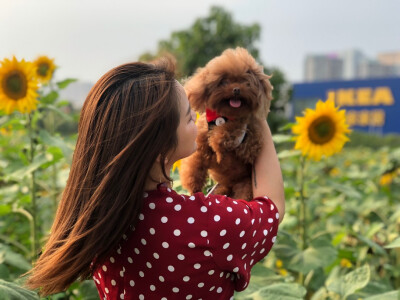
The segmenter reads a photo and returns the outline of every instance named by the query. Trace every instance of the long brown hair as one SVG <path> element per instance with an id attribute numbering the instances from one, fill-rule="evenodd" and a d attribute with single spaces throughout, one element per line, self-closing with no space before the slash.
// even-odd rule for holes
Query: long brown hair
<path id="1" fill-rule="evenodd" d="M 64 290 L 77 279 L 84 280 L 91 275 L 91 263 L 94 258 L 98 261 L 105 258 L 110 251 L 118 244 L 122 235 L 136 220 L 141 209 L 145 182 L 152 166 L 160 154 L 160 161 L 164 162 L 167 152 L 176 148 L 177 142 L 176 132 L 179 124 L 179 110 L 174 72 L 175 64 L 171 58 L 164 58 L 151 64 L 139 63 L 130 63 L 119 66 L 108 72 L 94 85 L 84 103 L 79 121 L 78 136 L 68 180 L 60 202 L 48 241 L 44 247 L 43 252 L 35 264 L 25 285 L 31 289 L 40 288 L 40 294 L 44 296 Z M 171 180 L 166 173 L 163 163 L 161 166 L 166 179 Z"/>

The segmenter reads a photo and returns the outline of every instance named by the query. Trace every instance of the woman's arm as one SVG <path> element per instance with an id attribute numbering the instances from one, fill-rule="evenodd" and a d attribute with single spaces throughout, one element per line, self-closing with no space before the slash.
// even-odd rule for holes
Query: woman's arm
<path id="1" fill-rule="evenodd" d="M 253 169 L 252 179 L 253 195 L 254 198 L 258 197 L 267 196 L 274 202 L 278 209 L 280 221 L 281 222 L 285 213 L 285 201 L 283 180 L 280 165 L 272 139 L 272 135 L 269 127 L 266 121 L 262 119 L 261 123 L 263 135 L 263 145 L 260 153 L 255 162 Z"/>

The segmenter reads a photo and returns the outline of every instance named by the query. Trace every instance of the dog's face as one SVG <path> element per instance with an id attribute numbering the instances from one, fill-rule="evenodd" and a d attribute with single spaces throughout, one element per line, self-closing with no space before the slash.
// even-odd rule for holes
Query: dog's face
<path id="1" fill-rule="evenodd" d="M 190 102 L 195 111 L 204 112 L 206 108 L 214 110 L 221 115 L 234 118 L 240 118 L 256 112 L 260 110 L 267 112 L 272 98 L 272 87 L 269 81 L 270 76 L 264 74 L 261 66 L 257 64 L 252 56 L 244 48 L 236 48 L 235 50 L 231 49 L 224 51 L 222 55 L 213 59 L 203 68 L 198 70 L 194 76 L 184 85 Z"/>

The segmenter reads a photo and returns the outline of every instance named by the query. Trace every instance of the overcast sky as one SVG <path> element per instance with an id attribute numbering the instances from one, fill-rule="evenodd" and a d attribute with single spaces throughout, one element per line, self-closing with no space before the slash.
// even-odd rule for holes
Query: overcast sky
<path id="1" fill-rule="evenodd" d="M 260 23 L 261 27 L 260 55 L 264 64 L 281 68 L 290 81 L 298 82 L 303 79 L 303 63 L 305 55 L 309 53 L 328 53 L 351 49 L 360 49 L 373 60 L 379 52 L 400 51 L 400 0 L 213 0 L 110 0 L 0 0 L 0 59 L 14 55 L 30 60 L 41 54 L 45 54 L 55 59 L 58 66 L 57 78 L 73 77 L 85 81 L 95 82 L 101 75 L 118 64 L 137 60 L 139 55 L 146 51 L 155 51 L 159 40 L 168 38 L 172 31 L 188 29 L 196 18 L 207 16 L 211 5 L 220 5 L 233 14 L 235 21 L 244 24 Z"/>

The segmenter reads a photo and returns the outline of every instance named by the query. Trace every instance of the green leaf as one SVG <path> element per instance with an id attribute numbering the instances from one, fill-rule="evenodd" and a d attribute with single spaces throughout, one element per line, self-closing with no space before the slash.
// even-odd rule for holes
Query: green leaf
<path id="1" fill-rule="evenodd" d="M 0 279 L 9 279 L 10 275 L 10 273 L 8 268 L 5 264 L 1 263 L 0 264 Z"/>
<path id="2" fill-rule="evenodd" d="M 272 138 L 273 142 L 277 144 L 286 142 L 293 141 L 293 137 L 289 135 L 276 134 L 272 136 Z"/>
<path id="3" fill-rule="evenodd" d="M 327 287 L 329 291 L 334 292 L 338 294 L 342 297 L 345 298 L 353 293 L 357 290 L 361 289 L 367 285 L 370 279 L 370 270 L 369 265 L 366 265 L 353 271 L 340 278 L 329 283 Z"/>
<path id="4" fill-rule="evenodd" d="M 380 254 L 384 256 L 387 256 L 387 254 L 385 250 L 379 245 L 373 241 L 368 238 L 357 233 L 355 233 L 355 235 L 359 240 L 363 242 L 367 245 L 374 250 L 375 253 Z"/>
<path id="5" fill-rule="evenodd" d="M 337 256 L 337 251 L 334 247 L 330 246 L 317 247 L 319 248 L 310 247 L 301 252 L 292 258 L 289 264 L 289 269 L 300 272 L 306 274 L 312 270 L 314 270 L 320 267 L 324 267 L 329 265 L 334 262 Z"/>
<path id="6" fill-rule="evenodd" d="M 64 156 L 62 153 L 61 149 L 58 149 L 60 148 L 53 146 L 49 146 L 51 147 L 47 148 L 46 156 L 48 160 L 48 162 L 42 165 L 41 168 L 41 169 L 45 169 L 52 165 L 53 165 L 60 161 Z"/>
<path id="7" fill-rule="evenodd" d="M 387 292 L 382 294 L 374 295 L 363 299 L 366 300 L 396 300 L 400 299 L 400 291 L 390 291 L 392 292 Z"/>
<path id="8" fill-rule="evenodd" d="M 37 294 L 35 292 L 25 289 L 14 283 L 6 281 L 0 279 L 0 299 L 5 300 L 38 300 L 39 298 Z"/>
<path id="9" fill-rule="evenodd" d="M 20 187 L 19 184 L 12 184 L 14 185 L 5 186 L 1 188 L 0 189 L 0 196 L 9 196 L 17 193 L 18 192 Z"/>
<path id="10" fill-rule="evenodd" d="M 10 213 L 12 209 L 10 205 L 0 204 L 0 216 L 6 215 L 6 214 Z"/>
<path id="11" fill-rule="evenodd" d="M 0 128 L 11 126 L 13 129 L 14 130 L 20 129 L 24 129 L 26 125 L 27 122 L 26 119 L 18 118 L 12 118 L 12 117 L 7 115 L 0 118 Z"/>
<path id="12" fill-rule="evenodd" d="M 333 237 L 332 242 L 333 246 L 338 246 L 347 235 L 347 233 L 345 232 L 339 232 Z"/>
<path id="13" fill-rule="evenodd" d="M 3 262 L 9 265 L 11 265 L 25 271 L 31 270 L 32 266 L 21 254 L 17 253 L 12 250 L 7 246 L 3 244 L 0 244 L 0 262 Z"/>
<path id="14" fill-rule="evenodd" d="M 292 300 L 303 299 L 306 293 L 306 289 L 302 286 L 298 284 L 292 283 L 278 283 L 266 287 L 261 290 L 253 296 L 259 296 L 258 300 L 259 299 L 268 300 Z"/>
<path id="15" fill-rule="evenodd" d="M 278 129 L 279 132 L 285 131 L 290 129 L 297 123 L 288 123 Z"/>
<path id="16" fill-rule="evenodd" d="M 253 278 L 255 276 L 263 277 L 272 276 L 276 275 L 274 271 L 266 267 L 261 263 L 257 263 L 251 270 L 251 278 Z"/>
<path id="17" fill-rule="evenodd" d="M 281 159 L 291 157 L 299 156 L 301 155 L 301 151 L 299 150 L 283 150 L 278 153 L 278 158 Z"/>
<path id="18" fill-rule="evenodd" d="M 50 91 L 49 93 L 45 95 L 40 98 L 40 102 L 47 104 L 52 104 L 56 101 L 59 96 L 59 93 L 55 91 Z"/>
<path id="19" fill-rule="evenodd" d="M 56 106 L 50 104 L 45 107 L 50 110 L 55 112 L 65 120 L 71 122 L 73 122 L 74 121 L 72 116 L 65 113 Z"/>
<path id="20" fill-rule="evenodd" d="M 71 79 L 66 79 L 62 81 L 56 83 L 59 89 L 65 89 L 69 84 L 77 81 L 77 79 L 73 79 L 69 78 Z"/>
<path id="21" fill-rule="evenodd" d="M 56 105 L 59 109 L 61 107 L 68 106 L 70 103 L 70 101 L 66 100 L 62 100 L 64 101 L 60 101 L 56 103 Z"/>
<path id="22" fill-rule="evenodd" d="M 328 292 L 325 287 L 323 287 L 319 289 L 315 292 L 316 293 L 312 295 L 311 300 L 321 300 L 330 299 L 329 296 Z"/>
<path id="23" fill-rule="evenodd" d="M 380 223 L 376 222 L 371 224 L 370 225 L 368 229 L 368 230 L 365 235 L 369 237 L 373 237 L 376 233 L 383 231 L 382 230 L 386 225 L 384 223 L 378 222 Z"/>
<path id="24" fill-rule="evenodd" d="M 235 294 L 235 299 L 241 299 L 252 298 L 253 294 L 258 293 L 262 289 L 269 285 L 275 284 L 283 281 L 283 277 L 278 275 L 272 270 L 266 267 L 260 262 L 253 267 L 251 271 L 251 277 L 249 285 L 244 291 Z"/>
<path id="25" fill-rule="evenodd" d="M 355 250 L 351 250 L 343 248 L 338 250 L 338 258 L 341 259 L 345 258 L 351 261 L 355 260 L 354 251 Z"/>
<path id="26" fill-rule="evenodd" d="M 331 247 L 332 245 L 332 237 L 330 233 L 326 232 L 319 232 L 311 238 L 310 245 L 311 246 L 315 248 L 326 247 Z"/>
<path id="27" fill-rule="evenodd" d="M 35 157 L 33 162 L 29 165 L 18 169 L 10 174 L 4 176 L 4 177 L 6 181 L 10 180 L 14 180 L 19 181 L 24 177 L 27 176 L 36 170 L 44 164 L 47 163 L 48 159 L 44 153 L 42 153 Z"/>
<path id="28" fill-rule="evenodd" d="M 69 157 L 74 148 L 67 143 L 61 137 L 57 136 L 51 136 L 47 131 L 43 130 L 39 131 L 39 135 L 44 144 L 48 146 L 53 146 L 58 148 L 61 149 L 62 153 L 63 153 L 64 157 Z M 54 149 L 52 151 L 51 148 L 47 150 L 53 154 Z"/>
<path id="29" fill-rule="evenodd" d="M 388 249 L 393 248 L 400 248 L 400 237 L 399 237 L 393 241 L 389 244 L 383 247 Z"/>
<path id="30" fill-rule="evenodd" d="M 346 184 L 341 184 L 331 180 L 328 181 L 329 186 L 333 188 L 338 192 L 347 196 L 350 198 L 355 199 L 360 199 L 362 198 L 362 194 L 353 187 Z"/>
<path id="31" fill-rule="evenodd" d="M 80 293 L 82 297 L 82 299 L 89 300 L 98 300 L 99 298 L 98 292 L 93 280 L 87 280 L 80 284 Z"/>
<path id="32" fill-rule="evenodd" d="M 373 281 L 372 276 L 371 274 L 371 279 L 369 283 L 361 290 L 355 294 L 354 294 L 350 297 L 359 296 L 355 299 L 360 299 L 358 298 L 363 296 L 363 300 L 364 298 L 365 297 L 370 297 L 375 295 L 379 295 L 387 293 L 393 291 L 393 289 L 392 285 L 389 281 L 385 280 L 377 281 Z"/>

